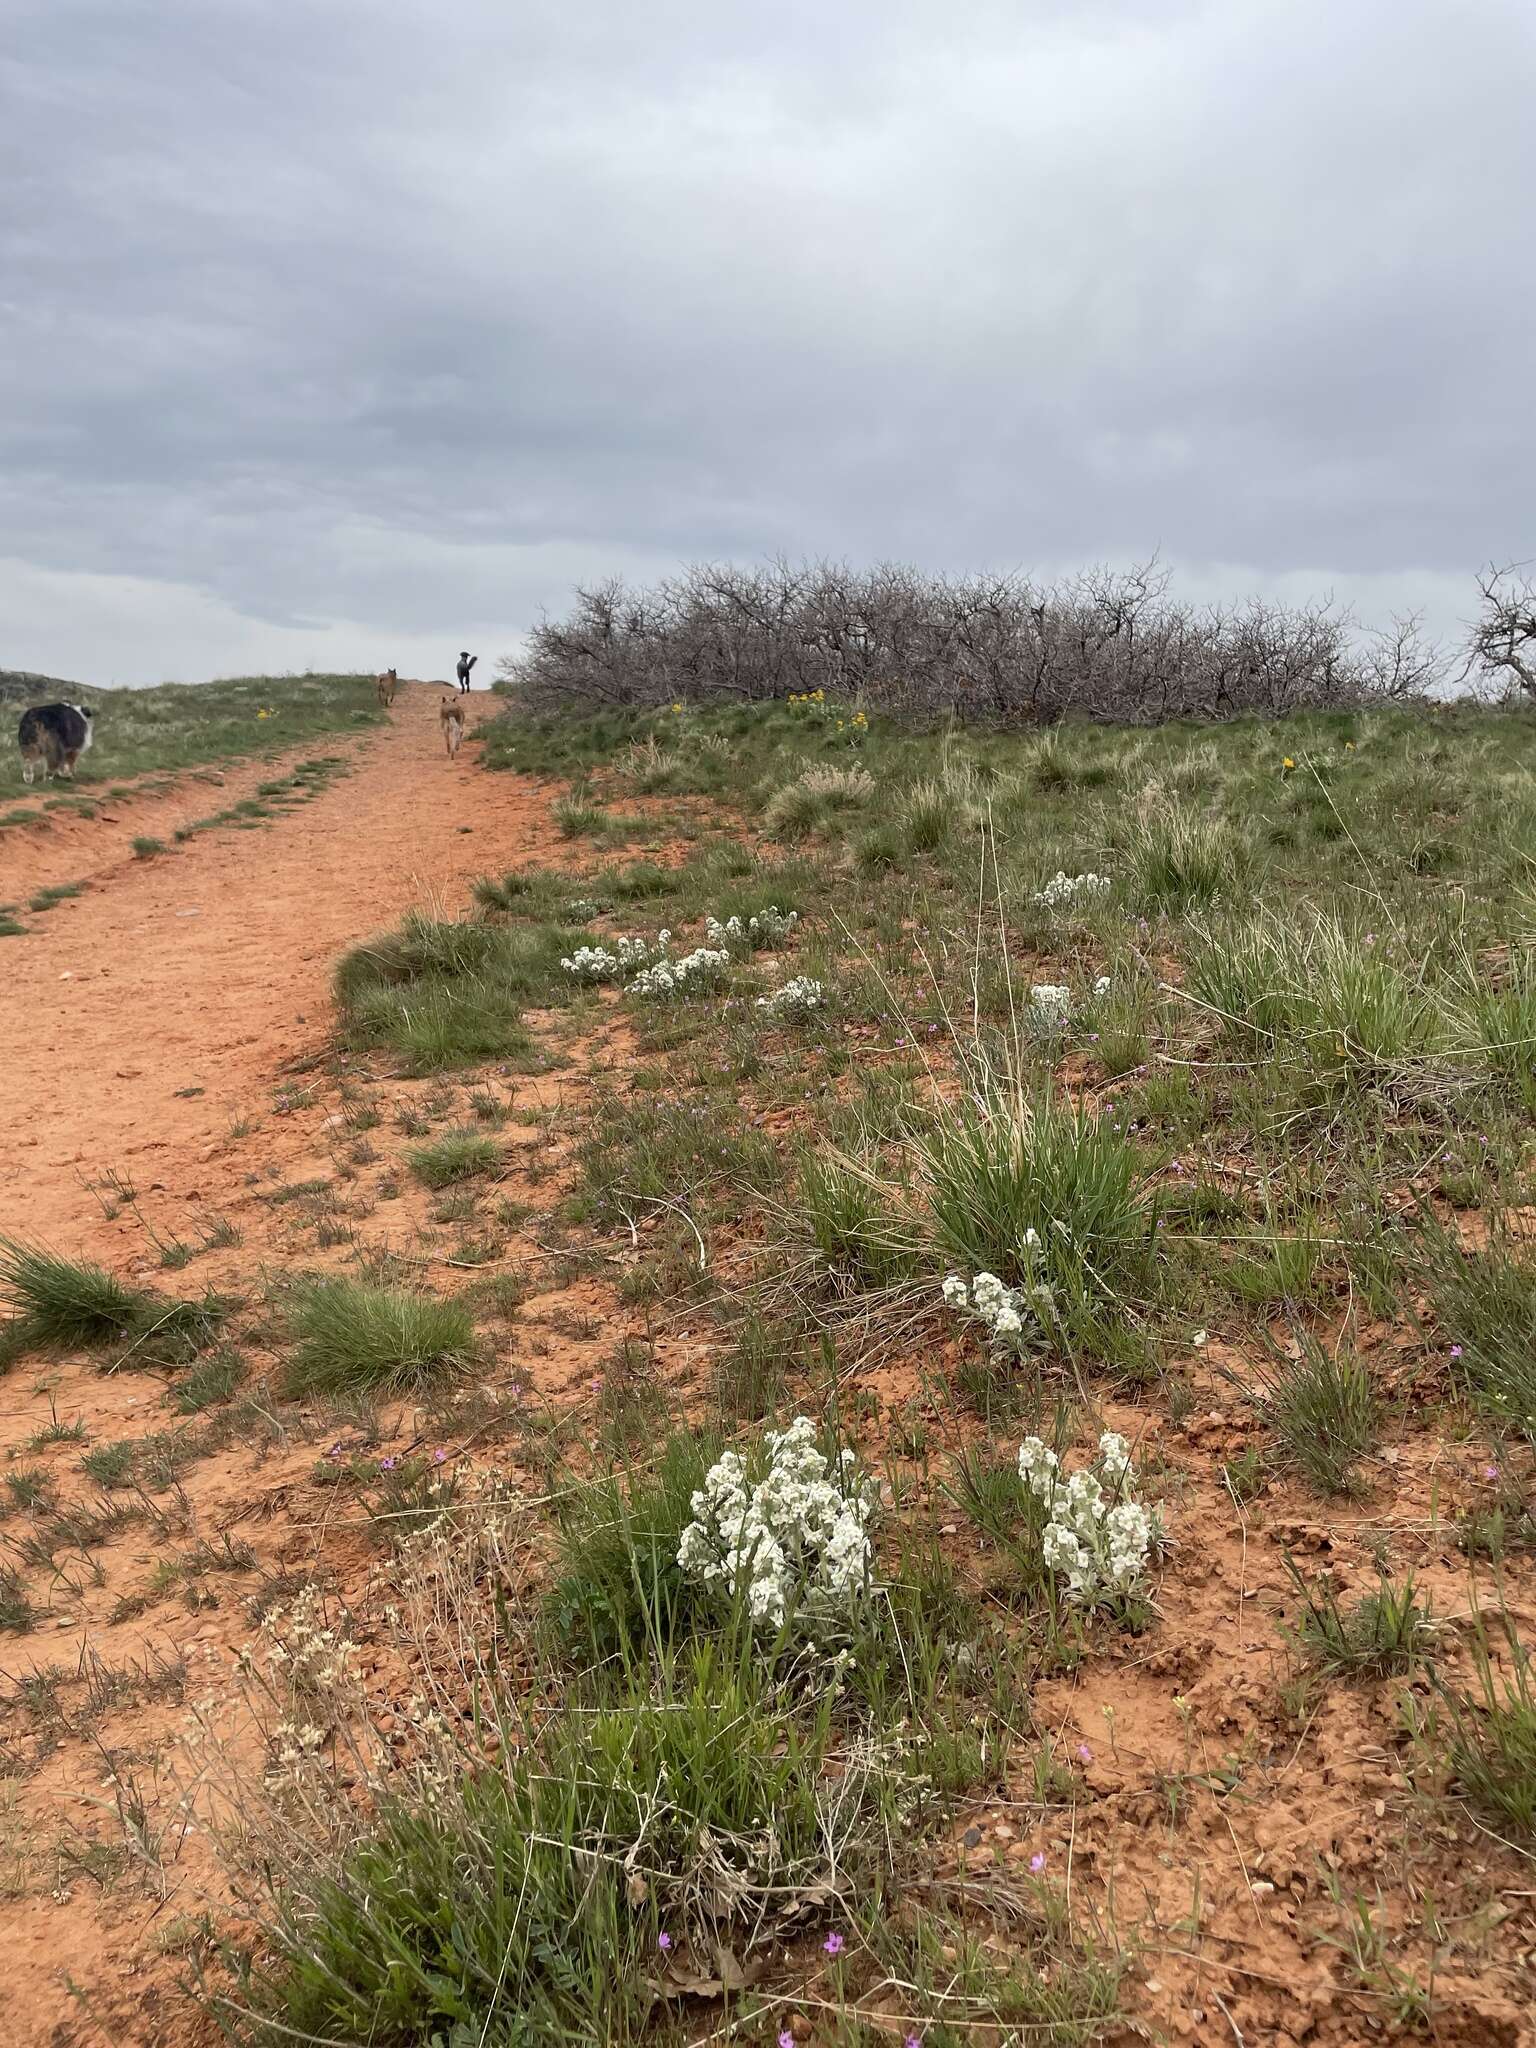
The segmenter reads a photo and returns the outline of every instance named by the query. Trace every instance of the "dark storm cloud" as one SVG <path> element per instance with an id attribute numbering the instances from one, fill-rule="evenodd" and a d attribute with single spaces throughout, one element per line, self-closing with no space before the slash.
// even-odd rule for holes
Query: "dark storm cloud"
<path id="1" fill-rule="evenodd" d="M 1536 297 L 1522 253 L 1535 165 L 1536 19 L 1525 4 L 1056 4 L 848 0 L 841 6 L 419 4 L 419 0 L 36 0 L 16 10 L 0 67 L 0 548 L 34 594 L 65 574 L 165 584 L 282 631 L 348 621 L 429 637 L 461 617 L 511 637 L 577 576 L 707 554 L 897 555 L 953 567 L 1163 554 L 1206 579 L 1385 578 L 1396 592 L 1466 576 L 1485 555 L 1533 552 L 1529 340 Z M 152 674 L 184 657 L 146 643 L 126 665 Z"/>

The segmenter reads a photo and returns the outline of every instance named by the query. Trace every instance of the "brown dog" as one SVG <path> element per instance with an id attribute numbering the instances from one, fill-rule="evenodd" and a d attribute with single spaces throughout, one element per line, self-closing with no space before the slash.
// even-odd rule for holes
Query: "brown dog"
<path id="1" fill-rule="evenodd" d="M 392 668 L 376 677 L 376 691 L 380 707 L 392 706 L 397 686 L 396 669 Z"/>
<path id="2" fill-rule="evenodd" d="M 461 699 L 444 699 L 440 708 L 440 719 L 445 741 L 447 755 L 450 760 L 455 757 L 465 729 L 465 710 Z"/>

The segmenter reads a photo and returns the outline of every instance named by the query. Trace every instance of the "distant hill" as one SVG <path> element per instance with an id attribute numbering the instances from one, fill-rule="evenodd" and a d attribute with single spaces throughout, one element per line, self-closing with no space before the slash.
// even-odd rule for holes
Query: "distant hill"
<path id="1" fill-rule="evenodd" d="M 0 703 L 21 702 L 80 701 L 80 685 L 57 678 L 35 673 L 0 669 Z"/>

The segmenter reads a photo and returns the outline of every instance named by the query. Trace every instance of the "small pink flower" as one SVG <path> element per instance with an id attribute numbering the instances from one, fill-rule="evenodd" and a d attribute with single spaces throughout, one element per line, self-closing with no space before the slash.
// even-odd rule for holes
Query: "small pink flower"
<path id="1" fill-rule="evenodd" d="M 1036 1851 L 1029 1860 L 1029 1868 L 1032 1874 L 1038 1875 L 1043 1872 L 1046 1862 L 1046 1858 L 1043 1852 Z"/>
<path id="2" fill-rule="evenodd" d="M 906 2038 L 904 2044 L 904 2048 L 922 2048 L 922 2041 L 921 2036 L 914 2034 L 909 2034 Z"/>
<path id="3" fill-rule="evenodd" d="M 839 1933 L 834 1932 L 829 1934 L 823 1945 L 824 1951 L 828 1956 L 835 1957 L 841 1952 L 845 1944 L 843 1936 Z"/>
<path id="4" fill-rule="evenodd" d="M 1459 1344 L 1454 1344 L 1450 1347 L 1449 1356 L 1453 1361 L 1459 1359 L 1463 1356 L 1463 1347 Z"/>
<path id="5" fill-rule="evenodd" d="M 388 1456 L 380 1460 L 380 1470 L 385 1471 L 394 1471 L 400 1462 L 397 1456 Z"/>
<path id="6" fill-rule="evenodd" d="M 792 2032 L 787 2028 L 780 2032 L 777 2038 L 777 2048 L 796 2048 L 795 2038 Z"/>
<path id="7" fill-rule="evenodd" d="M 672 1937 L 665 1930 L 658 1935 L 657 1946 L 664 1953 L 669 1952 L 673 1946 Z"/>
<path id="8" fill-rule="evenodd" d="M 1093 1759 L 1093 1754 L 1090 1747 L 1084 1742 L 1079 1745 L 1077 1752 L 1079 1759 L 1085 1764 L 1091 1763 Z"/>
<path id="9" fill-rule="evenodd" d="M 1500 1467 L 1495 1463 L 1489 1463 L 1483 1469 L 1483 1477 L 1489 1481 L 1497 1481 L 1500 1476 Z"/>
<path id="10" fill-rule="evenodd" d="M 444 1448 L 437 1448 L 433 1453 L 432 1461 L 434 1465 L 440 1465 L 447 1461 L 448 1454 Z"/>

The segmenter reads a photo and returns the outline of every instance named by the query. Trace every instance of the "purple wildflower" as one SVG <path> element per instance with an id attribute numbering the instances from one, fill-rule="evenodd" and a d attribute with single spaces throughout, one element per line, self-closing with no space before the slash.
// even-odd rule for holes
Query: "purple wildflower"
<path id="1" fill-rule="evenodd" d="M 1036 1851 L 1029 1860 L 1029 1868 L 1032 1874 L 1038 1875 L 1043 1872 L 1046 1862 L 1044 1852 Z"/>
<path id="2" fill-rule="evenodd" d="M 834 1932 L 829 1934 L 823 1945 L 824 1951 L 828 1956 L 835 1957 L 841 1952 L 845 1944 L 843 1936 L 839 1933 Z"/>
<path id="3" fill-rule="evenodd" d="M 658 1935 L 657 1944 L 658 1948 L 664 1953 L 669 1952 L 673 1945 L 672 1938 L 668 1932 L 663 1931 Z"/>

